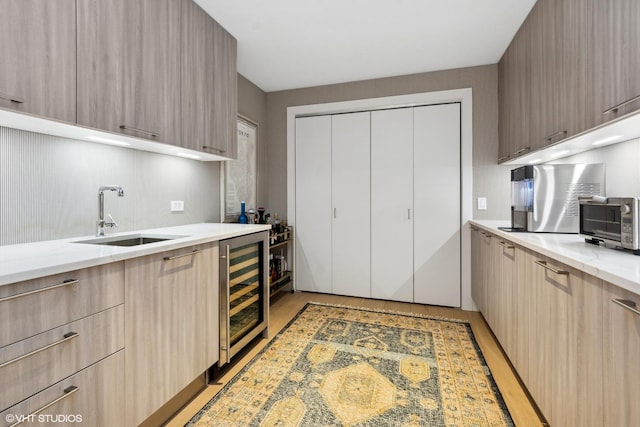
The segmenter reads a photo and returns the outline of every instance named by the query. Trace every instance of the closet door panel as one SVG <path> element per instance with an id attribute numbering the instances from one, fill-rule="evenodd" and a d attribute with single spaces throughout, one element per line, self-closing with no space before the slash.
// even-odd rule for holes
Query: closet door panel
<path id="1" fill-rule="evenodd" d="M 332 285 L 334 294 L 364 297 L 371 297 L 370 252 L 370 112 L 332 115 L 332 194 L 333 206 Z"/>
<path id="2" fill-rule="evenodd" d="M 332 244 L 331 239 L 332 216 L 331 205 L 331 116 L 326 116 L 296 118 L 296 257 L 296 288 L 300 290 L 328 293 L 332 292 L 331 261 Z"/>
<path id="3" fill-rule="evenodd" d="M 411 108 L 371 111 L 371 251 L 372 293 L 373 298 L 412 302 L 413 297 L 413 113 Z"/>
<path id="4" fill-rule="evenodd" d="M 414 302 L 436 305 L 460 307 L 460 103 L 421 106 L 414 109 L 414 154 L 413 159 L 414 181 L 414 240 L 413 244 L 414 276 Z"/>

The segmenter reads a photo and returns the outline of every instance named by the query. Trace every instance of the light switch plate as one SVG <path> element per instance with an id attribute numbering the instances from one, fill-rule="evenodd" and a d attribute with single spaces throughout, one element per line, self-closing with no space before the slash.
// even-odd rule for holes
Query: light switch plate
<path id="1" fill-rule="evenodd" d="M 173 212 L 183 212 L 184 210 L 184 201 L 171 201 L 170 204 L 170 211 Z"/>
<path id="2" fill-rule="evenodd" d="M 480 210 L 487 210 L 487 198 L 485 197 L 478 197 L 477 200 L 477 209 Z"/>

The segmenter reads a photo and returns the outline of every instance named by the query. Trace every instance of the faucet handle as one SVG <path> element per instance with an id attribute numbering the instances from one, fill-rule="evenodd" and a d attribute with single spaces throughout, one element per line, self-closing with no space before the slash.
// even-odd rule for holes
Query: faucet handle
<path id="1" fill-rule="evenodd" d="M 106 224 L 103 225 L 110 227 L 118 227 L 118 225 L 116 221 L 114 219 L 111 214 L 108 214 L 108 217 L 110 221 L 104 223 Z"/>

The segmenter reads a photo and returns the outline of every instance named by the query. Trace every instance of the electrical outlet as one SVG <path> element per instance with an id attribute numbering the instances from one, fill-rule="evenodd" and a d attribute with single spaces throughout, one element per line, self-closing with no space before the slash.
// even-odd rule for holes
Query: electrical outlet
<path id="1" fill-rule="evenodd" d="M 477 209 L 480 210 L 487 210 L 487 198 L 485 197 L 478 197 L 477 200 Z"/>
<path id="2" fill-rule="evenodd" d="M 184 201 L 171 201 L 170 204 L 170 211 L 173 212 L 183 212 L 184 210 Z"/>

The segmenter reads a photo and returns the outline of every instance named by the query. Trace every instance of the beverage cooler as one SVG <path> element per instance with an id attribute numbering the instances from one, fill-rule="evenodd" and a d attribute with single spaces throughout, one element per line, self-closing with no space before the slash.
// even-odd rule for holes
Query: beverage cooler
<path id="1" fill-rule="evenodd" d="M 266 337 L 268 333 L 269 305 L 268 260 L 269 245 L 267 231 L 220 241 L 220 355 L 218 365 L 220 367 L 228 363 L 234 355 L 261 333 Z"/>

